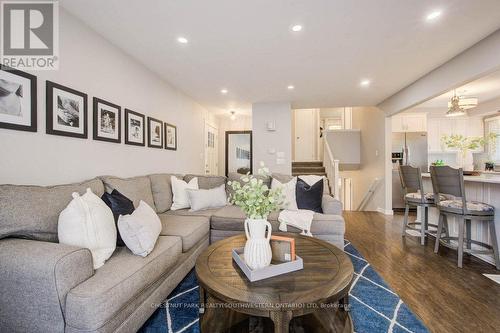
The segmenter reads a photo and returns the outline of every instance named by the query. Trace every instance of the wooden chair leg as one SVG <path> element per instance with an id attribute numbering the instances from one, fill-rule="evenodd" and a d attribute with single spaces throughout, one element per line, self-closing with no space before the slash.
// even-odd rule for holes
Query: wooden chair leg
<path id="1" fill-rule="evenodd" d="M 405 206 L 405 211 L 403 224 L 402 233 L 402 237 L 405 237 L 406 233 L 406 228 L 408 223 L 409 213 L 409 206 L 407 203 Z"/>
<path id="2" fill-rule="evenodd" d="M 466 234 L 466 247 L 467 249 L 471 249 L 471 238 L 472 240 L 471 233 L 471 220 L 467 219 L 465 220 Z"/>
<path id="3" fill-rule="evenodd" d="M 464 236 L 465 222 L 464 218 L 460 217 L 458 218 L 459 224 L 458 244 L 458 268 L 462 268 L 464 245 Z"/>
<path id="4" fill-rule="evenodd" d="M 492 221 L 489 221 L 489 225 L 490 235 L 492 243 L 494 260 L 495 260 L 495 265 L 497 270 L 500 270 L 500 256 L 499 252 L 498 241 L 496 235 L 495 224 L 494 220 L 490 220 Z"/>
<path id="5" fill-rule="evenodd" d="M 434 253 L 438 253 L 439 245 L 443 227 L 443 222 L 444 216 L 441 212 L 439 216 L 437 231 L 436 236 L 435 246 L 434 249 Z"/>
<path id="6" fill-rule="evenodd" d="M 449 233 L 448 218 L 446 215 L 444 215 L 443 220 L 443 226 L 445 234 L 445 237 L 449 237 Z"/>
<path id="7" fill-rule="evenodd" d="M 421 207 L 424 211 L 424 212 L 421 223 L 421 245 L 425 245 L 425 233 L 427 229 L 428 219 L 428 207 Z"/>

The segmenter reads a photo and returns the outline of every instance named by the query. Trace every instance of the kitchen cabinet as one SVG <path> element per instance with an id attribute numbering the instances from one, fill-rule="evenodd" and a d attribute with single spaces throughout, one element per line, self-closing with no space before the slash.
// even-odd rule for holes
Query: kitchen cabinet
<path id="1" fill-rule="evenodd" d="M 456 152 L 456 150 L 448 148 L 442 144 L 441 138 L 445 135 L 462 135 L 468 137 L 482 137 L 484 134 L 484 124 L 482 118 L 478 117 L 465 117 L 459 118 L 440 117 L 436 118 L 428 118 L 427 122 L 428 134 L 428 140 L 429 152 L 434 153 Z M 484 148 L 479 148 L 472 152 L 482 152 Z"/>
<path id="2" fill-rule="evenodd" d="M 392 117 L 392 132 L 427 132 L 427 117 L 425 113 L 413 113 L 409 114 L 396 115 Z"/>

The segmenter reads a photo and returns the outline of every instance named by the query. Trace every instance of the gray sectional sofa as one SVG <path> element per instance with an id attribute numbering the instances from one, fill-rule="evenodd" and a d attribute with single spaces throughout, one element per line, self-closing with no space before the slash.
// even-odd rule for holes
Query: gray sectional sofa
<path id="1" fill-rule="evenodd" d="M 171 174 L 156 174 L 125 179 L 110 176 L 106 176 L 80 183 L 48 187 L 13 185 L 0 185 L 0 332 L 136 332 L 156 309 L 155 304 L 159 305 L 194 266 L 196 258 L 210 243 L 243 232 L 244 215 L 238 207 L 232 206 L 190 213 L 188 209 L 171 211 L 172 197 L 170 178 Z M 153 251 L 145 258 L 133 255 L 126 247 L 118 247 L 112 256 L 101 268 L 94 270 L 90 250 L 61 244 L 57 240 L 57 223 L 59 214 L 72 199 L 71 192 L 84 193 L 88 187 L 100 197 L 105 191 L 116 189 L 133 201 L 136 206 L 141 199 L 156 210 L 162 222 L 162 231 Z M 344 226 L 340 203 L 325 193 L 323 200 L 324 214 L 315 214 L 311 232 L 317 237 L 331 242 L 341 248 L 343 244 Z M 186 180 L 199 176 L 199 188 L 211 188 L 226 183 L 226 178 L 217 176 L 175 175 Z M 274 230 L 278 231 L 277 212 L 268 216 Z M 289 228 L 289 232 L 298 232 L 298 229 Z M 231 174 L 233 180 L 238 178 Z"/>

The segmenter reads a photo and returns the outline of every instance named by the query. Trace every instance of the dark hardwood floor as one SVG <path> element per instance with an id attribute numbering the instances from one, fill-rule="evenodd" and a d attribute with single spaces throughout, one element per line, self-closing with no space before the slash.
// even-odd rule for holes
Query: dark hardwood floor
<path id="1" fill-rule="evenodd" d="M 345 212 L 346 228 L 346 236 L 403 300 L 422 320 L 427 327 L 433 332 L 500 332 L 500 285 L 482 275 L 483 273 L 500 274 L 494 267 L 472 256 L 464 255 L 463 269 L 456 266 L 457 252 L 440 246 L 439 254 L 433 253 L 434 238 L 430 237 L 425 246 L 421 246 L 418 238 L 410 236 L 401 237 L 403 215 L 387 216 L 374 212 Z"/>

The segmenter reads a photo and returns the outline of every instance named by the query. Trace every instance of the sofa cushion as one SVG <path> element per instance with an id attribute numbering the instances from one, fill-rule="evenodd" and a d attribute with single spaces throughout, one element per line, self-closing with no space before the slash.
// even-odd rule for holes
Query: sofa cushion
<path id="1" fill-rule="evenodd" d="M 184 181 L 188 182 L 192 180 L 193 178 L 197 177 L 198 179 L 198 185 L 199 189 L 212 189 L 220 186 L 226 183 L 226 177 L 222 176 L 200 175 L 189 174 L 184 176 Z"/>
<path id="2" fill-rule="evenodd" d="M 112 193 L 115 189 L 128 198 L 133 201 L 135 209 L 137 208 L 141 200 L 147 203 L 151 207 L 155 210 L 155 206 L 151 186 L 151 182 L 148 176 L 140 176 L 128 178 L 120 178 L 112 176 L 104 176 L 100 178 L 104 181 L 105 188 L 108 193 Z"/>
<path id="3" fill-rule="evenodd" d="M 173 268 L 182 252 L 182 243 L 180 237 L 166 236 L 160 236 L 153 251 L 145 258 L 133 255 L 127 247 L 119 247 L 105 265 L 98 269 L 93 276 L 74 288 L 68 293 L 66 301 L 66 324 L 74 329 L 84 331 L 94 331 L 101 327 L 117 313 L 121 308 L 146 290 L 151 285 L 160 279 L 164 279 L 166 274 Z"/>
<path id="4" fill-rule="evenodd" d="M 208 236 L 210 227 L 210 222 L 209 218 L 202 216 L 183 216 L 175 215 L 161 214 L 159 215 L 162 225 L 161 235 L 176 236 L 180 237 L 182 240 L 182 248 L 183 252 L 187 252 L 203 238 Z"/>
<path id="5" fill-rule="evenodd" d="M 77 192 L 83 195 L 89 187 L 96 195 L 101 196 L 104 192 L 104 187 L 102 181 L 98 178 L 80 183 L 44 187 L 40 186 L 8 185 L 0 185 L 0 238 L 13 237 L 54 242 L 58 242 L 57 233 L 58 217 L 61 212 L 72 200 L 72 193 Z"/>
<path id="6" fill-rule="evenodd" d="M 245 214 L 240 207 L 234 205 L 230 205 L 222 208 L 215 212 L 211 219 L 211 228 L 218 230 L 233 230 L 244 231 L 244 222 L 246 218 Z M 272 224 L 273 230 L 277 230 L 279 223 L 277 222 L 279 213 L 277 212 L 272 212 L 268 217 L 268 221 Z"/>
<path id="7" fill-rule="evenodd" d="M 281 174 L 279 173 L 273 173 L 272 176 L 272 178 L 274 178 L 280 182 L 283 183 L 285 183 L 289 181 L 294 177 L 290 175 Z M 327 177 L 323 177 L 324 184 L 323 191 L 324 194 L 330 194 L 330 189 L 328 179 Z M 301 175 L 297 176 L 300 177 L 300 176 Z"/>
<path id="8" fill-rule="evenodd" d="M 173 211 L 171 210 L 167 211 L 163 214 L 169 215 L 186 216 L 202 216 L 206 217 L 210 219 L 213 215 L 221 209 L 222 208 L 216 208 L 212 209 L 208 209 L 196 211 L 192 211 L 189 209 L 182 209 Z"/>
<path id="9" fill-rule="evenodd" d="M 149 176 L 151 183 L 151 188 L 157 213 L 162 213 L 170 209 L 172 205 L 173 199 L 172 189 L 171 184 L 171 176 L 175 176 L 179 179 L 183 179 L 183 176 L 179 174 L 154 174 Z"/>
<path id="10" fill-rule="evenodd" d="M 215 213 L 211 219 L 211 227 L 214 230 L 229 231 L 244 231 L 244 224 L 245 216 L 242 210 L 237 206 L 226 206 Z M 314 215 L 311 227 L 311 233 L 314 235 L 335 234 L 344 233 L 345 229 L 345 225 L 343 217 L 339 215 L 334 215 L 314 213 Z M 273 212 L 268 216 L 268 220 L 270 223 L 274 232 L 279 231 L 279 221 L 278 223 L 279 212 Z M 294 227 L 288 226 L 288 232 L 301 232 L 301 230 Z"/>

